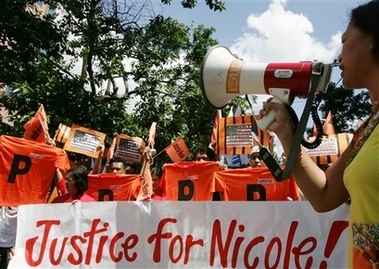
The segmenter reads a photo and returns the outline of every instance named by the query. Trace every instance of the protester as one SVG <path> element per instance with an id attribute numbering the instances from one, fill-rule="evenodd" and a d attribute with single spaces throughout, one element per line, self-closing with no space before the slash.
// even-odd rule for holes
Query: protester
<path id="1" fill-rule="evenodd" d="M 105 172 L 109 172 L 109 165 L 107 162 L 107 156 L 111 146 L 111 142 L 107 141 L 104 141 L 106 142 L 100 144 L 98 147 L 98 152 L 99 150 L 98 156 L 95 161 L 92 169 L 91 174 L 99 174 Z"/>
<path id="2" fill-rule="evenodd" d="M 249 158 L 249 166 L 253 168 L 256 167 L 265 167 L 265 165 L 259 153 L 260 149 L 259 146 L 253 146 L 250 153 Z"/>
<path id="3" fill-rule="evenodd" d="M 367 89 L 369 93 L 373 110 L 372 114 L 357 130 L 349 146 L 333 164 L 324 172 L 315 164 L 307 154 L 304 148 L 301 147 L 292 172 L 299 186 L 316 211 L 323 212 L 332 210 L 343 204 L 350 198 L 348 258 L 348 268 L 376 268 L 379 264 L 379 164 L 378 160 L 379 144 L 379 109 L 378 105 L 379 99 L 379 0 L 372 0 L 352 10 L 349 23 L 342 37 L 342 50 L 338 58 L 339 66 L 342 71 L 343 86 L 347 89 Z M 275 121 L 269 126 L 269 130 L 276 133 L 288 157 L 293 142 L 294 132 L 292 123 L 288 112 L 283 105 L 267 101 L 260 112 L 260 116 L 265 116 L 271 110 L 276 110 Z"/>
<path id="4" fill-rule="evenodd" d="M 221 170 L 225 170 L 227 169 L 227 165 L 225 163 L 218 161 L 215 160 L 215 156 L 209 156 L 211 155 L 208 150 L 201 148 L 199 148 L 195 151 L 194 156 L 194 161 L 197 162 L 214 161 L 216 161 L 218 164 Z"/>
<path id="5" fill-rule="evenodd" d="M 201 148 L 200 148 L 196 150 L 194 156 L 194 160 L 198 162 L 200 162 L 209 161 L 210 159 L 208 155 L 206 150 Z"/>
<path id="6" fill-rule="evenodd" d="M 137 173 L 137 169 L 135 165 L 133 163 L 129 162 L 122 158 L 118 157 L 114 157 L 109 161 L 108 172 L 109 173 L 114 173 L 122 175 L 125 174 L 135 174 Z"/>
<path id="7" fill-rule="evenodd" d="M 164 201 L 165 199 L 165 195 L 164 191 L 160 188 L 160 183 L 162 175 L 162 170 L 157 167 L 155 167 L 151 169 L 152 184 L 152 188 L 154 193 L 152 197 L 152 200 L 157 201 Z"/>
<path id="8" fill-rule="evenodd" d="M 0 206 L 0 269 L 6 269 L 10 260 L 14 254 L 14 249 L 16 237 L 17 227 L 17 217 L 18 211 L 17 207 Z"/>
<path id="9" fill-rule="evenodd" d="M 84 202 L 96 201 L 95 199 L 85 193 L 88 189 L 88 173 L 87 169 L 83 166 L 76 166 L 67 171 L 66 176 L 66 193 L 62 195 L 55 198 L 51 203 L 68 203 L 77 200 Z"/>

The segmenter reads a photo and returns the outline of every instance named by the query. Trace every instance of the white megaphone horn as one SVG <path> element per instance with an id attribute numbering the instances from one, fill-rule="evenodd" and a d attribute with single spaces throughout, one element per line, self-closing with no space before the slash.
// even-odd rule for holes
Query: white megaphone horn
<path id="1" fill-rule="evenodd" d="M 268 94 L 273 96 L 272 102 L 283 103 L 291 105 L 295 97 L 303 98 L 307 98 L 310 90 L 311 86 L 315 87 L 314 92 L 326 92 L 331 74 L 331 65 L 318 62 L 310 62 L 310 61 L 290 63 L 248 63 L 241 60 L 234 56 L 229 49 L 224 46 L 218 45 L 210 49 L 206 55 L 202 64 L 201 77 L 202 89 L 205 96 L 209 103 L 216 108 L 223 108 L 233 98 L 243 95 L 256 94 Z M 275 118 L 275 113 L 272 109 L 265 117 L 257 121 L 258 126 L 265 131 Z M 317 80 L 313 80 L 313 76 L 317 76 Z M 317 83 L 317 85 L 312 85 L 312 83 Z"/>

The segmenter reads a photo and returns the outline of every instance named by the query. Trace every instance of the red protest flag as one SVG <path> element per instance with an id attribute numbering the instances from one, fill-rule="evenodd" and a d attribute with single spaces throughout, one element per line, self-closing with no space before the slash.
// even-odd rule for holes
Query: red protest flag
<path id="1" fill-rule="evenodd" d="M 215 152 L 217 151 L 217 140 L 218 124 L 219 120 L 222 116 L 221 114 L 221 110 L 219 109 L 217 109 L 213 124 L 212 132 L 211 135 L 210 142 L 208 147 Z"/>
<path id="2" fill-rule="evenodd" d="M 183 138 L 181 136 L 180 138 L 176 140 L 176 141 L 168 146 L 165 150 L 167 154 L 173 162 L 176 162 L 181 161 L 185 159 L 190 156 L 190 153 L 188 148 Z"/>
<path id="3" fill-rule="evenodd" d="M 50 137 L 48 133 L 48 129 L 46 113 L 45 114 L 44 106 L 41 104 L 39 108 L 33 117 L 26 123 L 23 126 L 25 130 L 24 134 L 24 138 L 28 140 L 31 140 L 43 143 L 45 143 Z"/>

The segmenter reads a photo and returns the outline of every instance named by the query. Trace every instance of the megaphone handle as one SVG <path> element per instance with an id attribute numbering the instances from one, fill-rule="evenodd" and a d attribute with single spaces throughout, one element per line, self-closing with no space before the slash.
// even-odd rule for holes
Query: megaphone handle
<path id="1" fill-rule="evenodd" d="M 258 126 L 261 130 L 266 131 L 270 125 L 275 119 L 276 113 L 274 110 L 270 110 L 267 115 L 266 115 L 260 119 L 256 120 Z M 271 102 L 280 104 L 284 103 L 282 101 L 274 97 L 273 97 L 271 101 Z"/>
<path id="2" fill-rule="evenodd" d="M 282 181 L 283 172 L 281 168 L 277 162 L 266 147 L 261 147 L 259 154 L 262 159 L 269 170 L 274 177 L 276 181 Z"/>
<path id="3" fill-rule="evenodd" d="M 318 76 L 312 76 L 311 82 L 312 80 L 311 86 L 305 106 L 298 125 L 294 134 L 294 138 L 287 158 L 287 162 L 280 181 L 290 178 L 294 166 L 298 159 L 297 157 L 300 150 L 301 142 L 303 138 L 304 131 L 305 131 L 309 116 L 312 106 L 313 100 L 320 77 Z"/>

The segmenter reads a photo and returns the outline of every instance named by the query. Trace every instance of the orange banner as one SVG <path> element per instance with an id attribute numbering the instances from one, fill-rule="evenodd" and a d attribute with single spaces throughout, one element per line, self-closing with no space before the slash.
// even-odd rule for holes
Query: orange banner
<path id="1" fill-rule="evenodd" d="M 209 146 L 207 146 L 215 152 L 217 152 L 217 141 L 218 133 L 217 135 L 218 130 L 218 126 L 220 118 L 222 118 L 221 111 L 220 109 L 217 109 L 216 114 L 214 119 L 212 131 Z"/>
<path id="2" fill-rule="evenodd" d="M 104 142 L 106 135 L 103 133 L 87 128 L 83 127 L 73 124 L 70 129 L 70 133 L 68 137 L 64 146 L 64 150 L 77 153 L 83 154 L 90 157 L 97 158 L 98 154 L 98 146 Z"/>
<path id="3" fill-rule="evenodd" d="M 33 117 L 26 123 L 23 126 L 25 130 L 24 134 L 24 138 L 28 140 L 31 140 L 36 141 L 41 143 L 45 143 L 49 137 L 46 113 L 45 114 L 44 106 L 41 104 L 39 108 Z"/>
<path id="4" fill-rule="evenodd" d="M 136 200 L 139 191 L 140 185 L 140 175 L 138 174 L 119 175 L 112 173 L 108 174 L 88 175 L 89 185 L 89 189 L 87 190 L 87 194 L 94 198 L 97 201 L 129 201 Z"/>
<path id="5" fill-rule="evenodd" d="M 246 168 L 217 171 L 213 174 L 215 181 L 215 185 L 216 191 L 222 192 L 222 200 L 227 201 L 285 201 L 300 200 L 300 195 L 298 187 L 295 181 L 292 177 L 289 179 L 281 182 L 277 182 L 270 171 L 267 167 L 250 167 Z"/>
<path id="6" fill-rule="evenodd" d="M 141 184 L 140 182 L 141 187 L 139 193 L 137 197 L 137 200 L 140 201 L 151 199 L 151 198 L 153 194 L 152 183 L 152 179 L 150 167 L 150 162 L 149 160 L 145 160 L 144 162 L 143 168 L 141 172 Z"/>
<path id="7" fill-rule="evenodd" d="M 156 129 L 157 122 L 153 122 L 150 128 L 149 133 L 149 141 L 148 141 L 150 145 L 150 148 L 154 148 L 155 146 Z"/>
<path id="8" fill-rule="evenodd" d="M 57 168 L 61 168 L 64 172 L 70 168 L 68 157 L 62 149 L 37 142 L 20 138 L 2 135 L 0 139 L 0 205 L 15 206 L 26 204 L 45 203 L 49 189 Z"/>
<path id="9" fill-rule="evenodd" d="M 251 133 L 253 129 L 256 134 L 259 138 L 261 144 L 271 149 L 272 145 L 271 144 L 272 142 L 270 134 L 258 128 L 252 118 L 254 116 L 238 116 L 234 117 L 220 118 L 218 126 L 218 154 L 250 154 L 251 147 L 258 144 L 253 138 Z"/>
<path id="10" fill-rule="evenodd" d="M 188 148 L 183 138 L 181 137 L 173 143 L 166 147 L 165 151 L 166 153 L 170 158 L 173 162 L 177 162 L 185 159 L 190 156 L 190 153 Z"/>
<path id="11" fill-rule="evenodd" d="M 314 149 L 306 149 L 307 153 L 315 163 L 319 165 L 323 165 L 330 164 L 336 161 L 337 159 L 343 152 L 348 146 L 351 141 L 354 135 L 350 133 L 341 133 L 334 135 L 328 135 L 322 138 L 322 142 L 320 146 Z M 308 139 L 311 141 L 316 137 L 312 137 Z"/>

